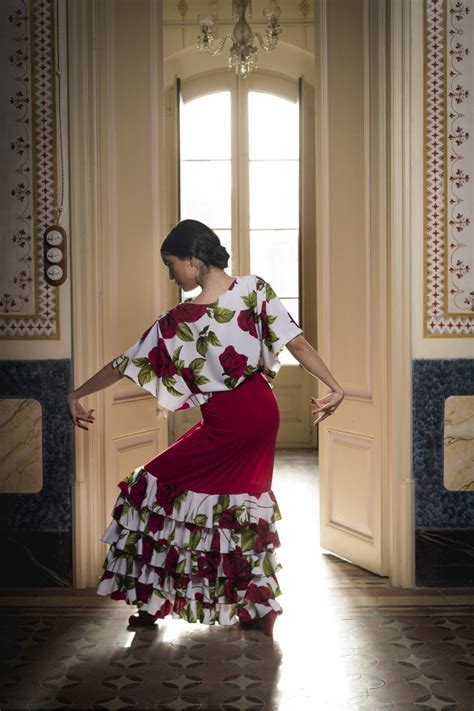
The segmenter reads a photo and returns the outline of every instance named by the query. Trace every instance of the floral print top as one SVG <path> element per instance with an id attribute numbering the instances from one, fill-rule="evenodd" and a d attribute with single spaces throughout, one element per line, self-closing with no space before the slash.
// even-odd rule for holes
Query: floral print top
<path id="1" fill-rule="evenodd" d="M 261 371 L 271 382 L 281 366 L 277 356 L 287 343 L 302 332 L 268 282 L 256 275 L 236 277 L 227 291 L 210 304 L 191 303 L 191 299 L 187 299 L 160 315 L 133 346 L 111 362 L 122 374 L 156 396 L 159 405 L 167 410 L 176 411 L 205 403 L 215 391 L 232 390 L 256 371 Z"/>

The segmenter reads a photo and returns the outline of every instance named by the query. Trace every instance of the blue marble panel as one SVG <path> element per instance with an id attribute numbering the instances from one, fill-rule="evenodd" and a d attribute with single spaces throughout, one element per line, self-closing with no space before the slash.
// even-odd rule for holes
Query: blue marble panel
<path id="1" fill-rule="evenodd" d="M 453 529 L 458 528 L 474 529 L 474 492 L 461 492 L 447 490 L 444 486 L 444 402 L 450 395 L 470 395 L 474 393 L 474 359 L 414 359 L 412 366 L 413 399 L 413 471 L 416 484 L 416 527 Z"/>
<path id="2" fill-rule="evenodd" d="M 71 359 L 47 359 L 49 360 L 0 361 L 0 398 L 33 398 L 41 403 L 43 415 L 43 488 L 37 493 L 0 495 L 0 530 L 72 530 L 72 512 L 71 493 L 73 473 L 72 438 L 73 427 L 67 408 L 66 397 L 71 388 Z"/>

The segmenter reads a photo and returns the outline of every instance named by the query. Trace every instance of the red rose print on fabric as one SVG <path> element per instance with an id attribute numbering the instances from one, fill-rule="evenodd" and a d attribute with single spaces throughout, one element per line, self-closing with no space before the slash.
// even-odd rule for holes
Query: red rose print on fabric
<path id="1" fill-rule="evenodd" d="M 176 334 L 179 323 L 178 325 L 171 311 L 166 314 L 160 319 L 159 318 L 158 322 L 163 338 L 173 338 Z"/>
<path id="2" fill-rule="evenodd" d="M 221 513 L 219 517 L 219 526 L 222 528 L 237 528 L 241 525 L 232 510 L 226 510 Z"/>
<path id="3" fill-rule="evenodd" d="M 158 504 L 164 509 L 166 514 L 169 515 L 173 512 L 173 502 L 177 494 L 174 485 L 170 483 L 163 482 L 159 482 L 157 485 L 156 495 L 155 497 Z"/>
<path id="4" fill-rule="evenodd" d="M 258 335 L 256 327 L 255 318 L 253 309 L 250 308 L 245 310 L 240 311 L 237 320 L 238 325 L 242 330 L 247 332 L 254 337 L 258 339 Z"/>
<path id="5" fill-rule="evenodd" d="M 219 360 L 222 366 L 224 373 L 232 377 L 238 378 L 242 376 L 247 366 L 248 358 L 247 356 L 238 353 L 232 345 L 229 345 L 219 357 Z"/>
<path id="6" fill-rule="evenodd" d="M 121 516 L 123 508 L 123 503 L 121 504 L 116 506 L 113 513 L 113 518 L 116 518 L 114 519 L 119 520 Z"/>
<path id="7" fill-rule="evenodd" d="M 179 556 L 178 551 L 173 545 L 168 552 L 164 564 L 164 570 L 168 573 L 172 572 L 174 569 L 178 560 Z"/>
<path id="8" fill-rule="evenodd" d="M 273 593 L 268 587 L 264 586 L 258 586 L 252 583 L 248 587 L 245 596 L 245 598 L 255 603 L 268 604 L 268 600 L 273 597 Z"/>
<path id="9" fill-rule="evenodd" d="M 239 612 L 239 620 L 244 623 L 248 623 L 252 621 L 252 618 L 249 613 L 245 608 L 242 608 Z"/>
<path id="10" fill-rule="evenodd" d="M 194 322 L 200 319 L 206 312 L 207 307 L 206 305 L 187 303 L 179 304 L 173 309 L 175 319 L 178 324 L 182 322 Z"/>
<path id="11" fill-rule="evenodd" d="M 181 372 L 182 377 L 190 391 L 193 393 L 200 393 L 201 391 L 199 387 L 196 384 L 194 380 L 194 373 L 189 367 L 184 367 Z"/>
<path id="12" fill-rule="evenodd" d="M 143 539 L 142 552 L 142 559 L 144 563 L 149 563 L 152 557 L 154 548 L 153 542 L 150 538 L 146 537 Z"/>
<path id="13" fill-rule="evenodd" d="M 155 513 L 151 513 L 148 520 L 148 529 L 151 533 L 155 533 L 158 531 L 163 529 L 165 520 L 164 516 Z"/>
<path id="14" fill-rule="evenodd" d="M 177 371 L 176 367 L 168 352 L 164 341 L 161 337 L 158 341 L 158 345 L 153 348 L 148 354 L 148 359 L 150 362 L 154 371 L 158 377 L 167 377 L 175 375 Z"/>
<path id="15" fill-rule="evenodd" d="M 250 565 L 249 561 L 244 557 L 238 549 L 234 551 L 223 555 L 223 572 L 226 577 L 234 579 L 234 580 L 238 588 L 246 585 L 251 576 Z"/>
<path id="16" fill-rule="evenodd" d="M 132 505 L 137 508 L 140 506 L 145 496 L 147 487 L 147 481 L 146 476 L 141 476 L 136 483 L 131 486 L 128 494 L 128 498 Z"/>
<path id="17" fill-rule="evenodd" d="M 198 575 L 205 578 L 212 579 L 216 578 L 221 557 L 219 553 L 206 553 L 200 556 L 198 560 Z"/>

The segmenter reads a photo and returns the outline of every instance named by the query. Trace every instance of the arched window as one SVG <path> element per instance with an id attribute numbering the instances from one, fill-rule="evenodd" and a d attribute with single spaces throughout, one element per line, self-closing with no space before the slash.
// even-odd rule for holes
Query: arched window
<path id="1" fill-rule="evenodd" d="M 196 218 L 209 225 L 219 236 L 231 255 L 229 274 L 252 273 L 261 275 L 270 282 L 296 321 L 301 323 L 300 300 L 300 123 L 298 93 L 298 83 L 280 79 L 271 81 L 252 77 L 246 82 L 236 81 L 234 77 L 225 76 L 215 79 L 213 90 L 200 79 L 177 83 L 177 94 L 179 98 L 178 145 L 178 219 Z M 296 363 L 286 349 L 280 356 L 284 364 Z M 193 296 L 200 292 L 196 289 L 185 296 Z"/>
<path id="2" fill-rule="evenodd" d="M 316 330 L 315 305 L 314 160 L 310 157 L 314 151 L 314 132 L 311 88 L 300 80 L 260 71 L 242 81 L 226 70 L 176 80 L 176 86 L 168 91 L 167 108 L 168 119 L 169 213 L 168 223 L 170 228 L 180 219 L 197 219 L 209 225 L 219 236 L 231 255 L 228 274 L 257 274 L 268 280 L 293 317 L 302 327 L 305 336 L 313 343 Z M 299 404 L 308 390 L 307 375 L 285 348 L 279 356 L 284 367 L 276 387 L 282 399 L 283 421 L 287 410 L 288 436 L 282 425 L 280 432 L 283 441 L 309 442 L 312 436 L 309 428 L 305 429 L 307 407 Z M 199 294 L 199 288 L 192 292 L 174 294 L 169 303 Z M 306 98 L 306 110 L 302 112 L 302 96 Z"/>

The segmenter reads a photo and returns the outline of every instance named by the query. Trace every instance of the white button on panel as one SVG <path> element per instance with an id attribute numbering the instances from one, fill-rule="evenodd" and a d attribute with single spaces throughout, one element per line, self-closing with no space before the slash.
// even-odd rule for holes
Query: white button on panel
<path id="1" fill-rule="evenodd" d="M 53 281 L 57 281 L 61 279 L 63 275 L 63 269 L 59 266 L 55 265 L 51 265 L 47 270 L 47 277 Z"/>
<path id="2" fill-rule="evenodd" d="M 57 247 L 61 245 L 63 241 L 63 234 L 58 230 L 52 229 L 46 236 L 46 240 L 48 244 L 54 247 Z"/>
<path id="3" fill-rule="evenodd" d="M 54 263 L 60 263 L 63 257 L 63 252 L 59 249 L 57 247 L 53 247 L 49 249 L 48 249 L 46 253 L 46 257 L 49 262 Z"/>

